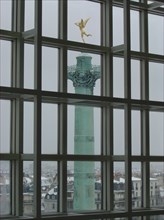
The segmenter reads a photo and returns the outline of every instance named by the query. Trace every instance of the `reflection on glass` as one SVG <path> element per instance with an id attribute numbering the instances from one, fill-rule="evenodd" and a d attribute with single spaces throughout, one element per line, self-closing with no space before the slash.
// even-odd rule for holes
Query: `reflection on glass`
<path id="1" fill-rule="evenodd" d="M 41 184 L 41 208 L 42 214 L 52 213 L 53 212 L 57 212 L 58 202 L 58 181 L 57 166 L 57 162 L 51 161 L 44 161 L 43 163 L 42 161 L 42 165 Z"/>
<path id="2" fill-rule="evenodd" d="M 10 119 L 11 119 L 10 116 L 11 116 L 10 114 L 11 108 L 10 101 L 6 100 L 0 100 L 0 153 L 9 153 L 10 149 Z"/>
<path id="3" fill-rule="evenodd" d="M 163 215 L 158 215 L 144 216 L 143 215 L 139 217 L 139 216 L 132 217 L 132 220 L 163 220 Z"/>
<path id="4" fill-rule="evenodd" d="M 153 215 L 145 217 L 145 219 L 143 220 L 163 220 L 164 215 L 163 217 L 163 215 Z"/>
<path id="5" fill-rule="evenodd" d="M 123 162 L 114 162 L 114 178 L 113 182 L 114 186 L 114 209 L 117 210 L 125 210 L 125 163 Z"/>
<path id="6" fill-rule="evenodd" d="M 127 218 L 121 217 L 122 218 L 118 217 L 120 218 L 114 218 L 114 220 L 129 220 Z M 111 220 L 113 220 L 112 218 Z"/>
<path id="7" fill-rule="evenodd" d="M 114 154 L 117 155 L 121 155 L 125 154 L 125 140 L 124 142 L 125 137 L 124 120 L 124 110 L 120 109 L 114 109 Z"/>
<path id="8" fill-rule="evenodd" d="M 115 7 L 113 7 L 113 46 L 115 46 L 120 45 L 124 43 L 124 27 L 123 20 L 124 22 L 123 15 L 123 8 Z"/>
<path id="9" fill-rule="evenodd" d="M 11 86 L 11 43 L 10 41 L 0 40 L 0 86 Z"/>
<path id="10" fill-rule="evenodd" d="M 164 113 L 162 112 L 150 112 L 149 116 L 150 124 L 150 155 L 160 155 L 160 156 L 164 155 Z"/>
<path id="11" fill-rule="evenodd" d="M 57 130 L 58 126 L 57 109 L 57 105 L 52 104 L 48 104 L 44 103 L 42 105 L 42 142 L 42 153 L 45 154 L 56 154 L 57 152 Z"/>
<path id="12" fill-rule="evenodd" d="M 45 36 L 50 37 L 57 38 L 58 34 L 58 0 L 53 1 L 51 0 L 43 0 L 42 7 L 42 35 Z"/>
<path id="13" fill-rule="evenodd" d="M 137 216 L 133 217 L 132 216 L 132 220 L 143 220 L 143 218 L 141 217 L 137 217 L 139 216 L 135 217 Z"/>
<path id="14" fill-rule="evenodd" d="M 132 208 L 135 209 L 140 208 L 142 205 L 142 180 L 141 167 L 141 163 L 139 162 L 132 162 Z"/>
<path id="15" fill-rule="evenodd" d="M 34 211 L 34 184 L 33 167 L 33 162 L 31 161 L 24 161 L 23 164 L 23 214 L 26 215 L 31 215 Z"/>
<path id="16" fill-rule="evenodd" d="M 150 100 L 159 101 L 164 101 L 164 64 L 149 62 L 149 98 Z"/>
<path id="17" fill-rule="evenodd" d="M 164 180 L 163 176 L 164 168 L 164 162 L 151 162 L 150 165 L 150 207 L 153 207 L 164 208 Z"/>
<path id="18" fill-rule="evenodd" d="M 0 29 L 11 30 L 11 25 L 12 9 L 11 11 L 12 7 L 12 1 L 10 0 L 4 1 L 6 0 L 1 0 L 0 3 Z"/>
<path id="19" fill-rule="evenodd" d="M 24 153 L 33 153 L 34 149 L 34 103 L 32 102 L 24 102 L 24 118 L 23 122 L 24 120 L 23 137 L 24 137 L 23 140 L 23 145 Z"/>
<path id="20" fill-rule="evenodd" d="M 79 94 L 94 95 L 100 95 L 100 82 L 101 72 L 100 59 L 100 55 L 82 53 L 73 51 L 68 51 L 68 80 L 68 92 Z"/>
<path id="21" fill-rule="evenodd" d="M 102 192 L 101 173 L 101 167 L 99 162 L 80 161 L 76 161 L 74 162 L 70 162 L 68 163 L 67 174 L 67 207 L 69 211 L 74 210 L 100 210 L 101 208 L 101 196 Z"/>
<path id="22" fill-rule="evenodd" d="M 148 28 L 149 32 L 148 33 L 149 41 L 148 39 L 149 45 L 149 52 L 152 53 L 157 54 L 164 55 L 164 23 L 164 17 L 151 14 L 148 14 Z"/>
<path id="23" fill-rule="evenodd" d="M 131 114 L 132 120 L 132 125 L 131 123 L 132 133 L 132 155 L 140 155 L 141 153 L 141 118 L 140 111 L 138 111 L 132 110 L 132 116 Z"/>
<path id="24" fill-rule="evenodd" d="M 131 60 L 131 98 L 134 99 L 140 99 L 140 61 L 136 60 Z"/>
<path id="25" fill-rule="evenodd" d="M 114 57 L 113 60 L 113 96 L 115 97 L 124 98 L 124 59 L 122 58 Z"/>
<path id="26" fill-rule="evenodd" d="M 68 153 L 70 154 L 74 154 L 85 155 L 83 154 L 89 155 L 100 154 L 101 128 L 101 118 L 100 109 L 98 108 L 87 106 L 68 106 L 68 137 Z"/>
<path id="27" fill-rule="evenodd" d="M 24 47 L 24 88 L 33 89 L 34 89 L 34 45 L 30 44 L 25 44 Z"/>
<path id="28" fill-rule="evenodd" d="M 26 0 L 25 3 L 25 25 L 24 27 L 25 31 L 29 30 L 34 29 L 34 15 L 35 1 L 33 0 Z"/>
<path id="29" fill-rule="evenodd" d="M 42 90 L 55 91 L 57 91 L 58 81 L 58 50 L 50 47 L 42 47 Z"/>
<path id="30" fill-rule="evenodd" d="M 131 27 L 130 26 L 131 30 L 131 50 L 138 51 L 140 50 L 139 35 L 140 35 L 139 28 L 139 12 L 137 11 L 131 10 L 130 16 L 131 22 L 130 21 Z"/>
<path id="31" fill-rule="evenodd" d="M 100 5 L 99 3 L 81 0 L 76 1 L 72 0 L 69 0 L 68 3 L 68 40 L 80 42 L 84 42 L 83 41 L 81 37 L 81 33 L 79 27 L 74 24 L 77 23 L 81 22 L 81 19 L 85 20 L 84 21 L 88 18 L 90 18 L 85 27 L 83 30 L 86 34 L 84 37 L 85 42 L 91 44 L 96 44 L 100 45 L 100 32 L 101 34 L 100 25 Z M 89 36 L 86 35 L 90 34 Z"/>
<path id="32" fill-rule="evenodd" d="M 11 208 L 10 199 L 10 183 L 11 185 L 10 180 L 10 165 L 9 161 L 0 161 L 0 216 L 3 215 L 9 215 L 10 213 Z"/>
<path id="33" fill-rule="evenodd" d="M 103 219 L 91 219 L 91 220 L 128 220 L 128 218 L 125 218 L 125 217 L 119 217 L 119 218 L 103 218 Z M 140 220 L 140 219 L 134 219 L 134 220 Z M 132 219 L 133 219 L 133 218 Z"/>

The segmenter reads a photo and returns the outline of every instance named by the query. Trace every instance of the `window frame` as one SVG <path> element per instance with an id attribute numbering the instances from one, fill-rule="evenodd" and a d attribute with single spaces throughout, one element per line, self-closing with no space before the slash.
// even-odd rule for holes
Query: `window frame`
<path id="1" fill-rule="evenodd" d="M 53 218 L 68 219 L 89 219 L 123 217 L 129 219 L 133 216 L 149 215 L 162 215 L 164 210 L 158 209 L 150 209 L 150 163 L 153 162 L 163 162 L 163 156 L 150 155 L 149 130 L 149 111 L 164 112 L 164 102 L 160 101 L 149 101 L 149 61 L 159 62 L 164 64 L 164 56 L 157 54 L 150 54 L 148 51 L 148 13 L 157 14 L 163 16 L 163 10 L 153 3 L 147 6 L 147 0 L 142 0 L 139 2 L 134 2 L 123 0 L 90 0 L 101 4 L 101 22 L 102 26 L 101 35 L 101 45 L 95 45 L 85 44 L 77 42 L 67 41 L 67 14 L 68 0 L 59 0 L 59 38 L 54 38 L 42 37 L 42 1 L 35 1 L 35 28 L 24 32 L 24 24 L 25 0 L 19 1 L 12 1 L 12 31 L 0 30 L 0 38 L 12 41 L 12 78 L 11 87 L 1 86 L 1 99 L 11 100 L 11 144 L 10 153 L 0 153 L 1 161 L 5 160 L 10 161 L 11 179 L 11 215 L 3 218 L 11 217 L 11 219 L 27 219 L 23 214 L 23 161 L 34 161 L 34 211 L 32 219 L 42 219 L 45 217 L 41 212 L 41 162 L 45 160 L 49 162 L 53 160 L 58 163 L 59 185 L 60 191 L 59 195 L 58 212 L 53 215 Z M 97 161 L 101 162 L 102 185 L 102 209 L 98 212 L 76 212 L 72 214 L 67 211 L 67 161 L 74 161 L 79 159 L 83 161 Z M 88 105 L 100 107 L 102 120 L 101 127 L 101 155 L 71 155 L 67 154 L 67 104 L 75 105 L 81 101 L 83 106 Z M 102 73 L 101 78 L 101 96 L 91 96 L 67 93 L 67 51 L 72 49 L 100 54 L 101 58 Z M 58 105 L 58 153 L 54 155 L 49 155 L 41 154 L 41 131 L 42 103 L 53 103 Z M 42 45 L 58 48 L 59 52 L 58 91 L 56 92 L 42 91 L 41 87 L 42 55 Z M 24 101 L 34 102 L 34 154 L 24 154 L 23 149 L 23 114 L 24 110 L 23 105 Z M 113 178 L 114 162 L 125 162 L 125 211 L 118 212 L 113 210 L 114 204 L 114 189 Z M 114 155 L 113 142 L 113 112 L 115 108 L 124 109 L 125 127 L 125 155 Z M 143 205 L 139 210 L 132 209 L 132 184 L 131 180 L 132 174 L 132 162 L 141 162 L 142 170 L 142 197 Z M 23 84 L 24 54 L 24 43 L 28 43 L 34 45 L 34 89 L 25 89 Z M 124 88 L 125 97 L 121 98 L 113 97 L 113 58 L 115 56 L 124 58 Z M 141 155 L 135 156 L 131 154 L 131 140 L 132 136 L 131 121 L 131 109 L 136 109 L 141 111 Z M 122 7 L 124 11 L 124 45 L 113 46 L 112 34 L 113 28 L 112 7 L 115 6 Z M 130 46 L 130 9 L 137 10 L 140 12 L 140 51 L 131 51 Z M 136 100 L 131 98 L 131 59 L 141 60 L 141 81 L 140 85 L 141 89 L 141 99 Z M 52 215 L 47 215 L 45 219 L 51 219 Z M 157 3 L 163 4 L 162 0 Z"/>

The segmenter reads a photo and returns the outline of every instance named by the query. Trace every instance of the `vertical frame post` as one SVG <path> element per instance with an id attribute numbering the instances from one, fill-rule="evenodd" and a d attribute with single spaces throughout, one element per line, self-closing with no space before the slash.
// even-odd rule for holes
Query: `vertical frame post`
<path id="1" fill-rule="evenodd" d="M 125 199 L 126 203 L 125 204 L 125 209 L 128 213 L 129 216 L 132 208 L 131 203 L 132 205 L 132 197 L 131 192 L 132 188 L 131 177 L 131 106 L 130 102 L 131 96 L 131 65 L 130 48 L 131 44 L 130 33 L 130 1 L 125 0 L 123 1 L 124 11 L 124 74 L 125 80 L 124 84 L 125 92 L 125 98 L 128 99 L 128 103 L 125 106 Z"/>
<path id="2" fill-rule="evenodd" d="M 34 217 L 39 218 L 41 217 L 41 106 L 42 108 L 41 101 L 41 93 L 40 95 L 41 89 L 41 73 L 42 47 L 42 1 L 40 0 L 36 0 L 35 3 L 35 27 L 34 48 L 34 87 L 37 91 L 37 95 L 34 98 Z"/>
<path id="3" fill-rule="evenodd" d="M 15 154 L 19 155 L 23 154 L 23 99 L 14 99 L 11 103 L 11 153 L 15 153 Z M 22 216 L 23 214 L 23 162 L 20 157 L 16 160 L 11 162 L 11 177 L 12 183 L 11 198 L 12 196 L 11 203 L 12 208 L 11 212 L 13 215 Z M 21 36 L 12 42 L 12 56 L 11 83 L 12 87 L 23 88 L 23 84 L 24 78 L 23 79 L 24 59 L 24 44 L 23 39 Z M 12 2 L 12 15 L 13 19 L 12 28 L 13 31 L 22 33 L 24 29 L 24 0 L 21 1 L 17 0 Z"/>
<path id="4" fill-rule="evenodd" d="M 59 104 L 58 107 L 59 120 L 58 121 L 58 132 L 59 130 L 58 137 L 58 153 L 63 155 L 64 157 L 67 153 L 67 105 L 65 104 Z M 59 187 L 60 191 L 58 192 L 59 194 L 58 208 L 59 212 L 67 212 L 67 161 L 65 160 L 61 160 L 58 164 Z M 61 47 L 59 51 L 59 92 L 67 92 L 67 50 L 65 47 Z M 59 38 L 65 40 L 67 40 L 67 8 L 68 4 L 67 0 L 60 0 L 59 3 Z"/>
<path id="5" fill-rule="evenodd" d="M 150 207 L 150 184 L 149 186 L 150 178 L 150 173 L 149 175 L 150 169 L 150 164 L 148 160 L 149 156 L 149 111 L 145 109 L 141 111 L 141 152 L 142 156 L 145 156 L 145 160 L 142 164 L 142 178 L 143 182 L 142 199 L 142 205 L 145 209 Z M 148 11 L 146 10 L 142 10 L 140 14 L 140 43 L 141 41 L 140 47 L 141 51 L 147 54 L 148 56 Z M 143 59 L 141 62 L 141 99 L 144 100 L 149 101 L 149 64 L 147 59 Z M 140 1 L 147 7 L 147 1 L 145 0 Z"/>

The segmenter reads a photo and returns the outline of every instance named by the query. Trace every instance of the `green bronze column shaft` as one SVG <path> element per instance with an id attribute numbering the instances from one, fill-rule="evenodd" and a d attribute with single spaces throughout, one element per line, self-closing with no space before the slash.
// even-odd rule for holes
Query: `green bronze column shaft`
<path id="1" fill-rule="evenodd" d="M 95 173 L 94 166 L 94 162 L 86 161 L 74 161 L 74 197 L 73 206 L 74 210 L 96 210 L 95 203 L 95 184 L 94 173 Z M 93 107 L 87 106 L 82 106 L 78 105 L 80 106 L 75 106 L 75 126 L 74 149 L 74 153 L 77 155 L 94 155 L 94 118 Z M 68 72 L 68 78 L 73 81 L 73 86 L 74 84 L 76 94 L 80 94 L 93 95 L 93 88 L 95 85 L 95 81 L 100 77 L 100 73 L 93 71 L 91 61 L 92 57 L 85 54 L 76 57 L 77 61 L 76 68 L 74 72 Z"/>

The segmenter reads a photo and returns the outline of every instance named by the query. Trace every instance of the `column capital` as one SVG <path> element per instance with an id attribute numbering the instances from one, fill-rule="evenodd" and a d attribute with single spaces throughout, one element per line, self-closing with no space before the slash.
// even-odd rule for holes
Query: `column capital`
<path id="1" fill-rule="evenodd" d="M 97 72 L 93 70 L 89 70 L 84 73 L 83 72 L 83 76 L 78 70 L 73 71 L 75 72 L 68 72 L 68 79 L 69 79 L 73 82 L 73 86 L 76 87 L 93 88 L 95 85 L 96 80 L 100 78 L 100 73 L 98 70 Z"/>

